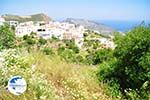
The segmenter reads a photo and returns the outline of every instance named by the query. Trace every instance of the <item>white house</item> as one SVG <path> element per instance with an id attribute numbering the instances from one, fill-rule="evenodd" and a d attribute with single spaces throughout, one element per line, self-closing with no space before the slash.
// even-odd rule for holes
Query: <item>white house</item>
<path id="1" fill-rule="evenodd" d="M 8 23 L 10 26 L 14 26 L 17 27 L 18 23 L 18 21 L 8 21 Z"/>
<path id="2" fill-rule="evenodd" d="M 31 32 L 36 32 L 36 26 L 33 25 L 35 24 L 31 21 L 27 22 L 26 22 L 18 24 L 16 28 L 16 33 L 15 31 L 16 36 L 21 37 L 23 37 L 25 35 L 30 35 Z"/>
<path id="3" fill-rule="evenodd" d="M 41 27 L 37 28 L 36 32 L 38 37 L 41 37 L 45 39 L 48 39 L 52 37 L 51 31 L 50 31 L 46 28 L 41 28 L 43 27 L 39 28 Z"/>
<path id="4" fill-rule="evenodd" d="M 110 40 L 106 38 L 103 38 L 99 39 L 99 40 L 104 47 L 105 48 L 109 48 L 114 49 L 116 47 L 113 41 Z"/>
<path id="5" fill-rule="evenodd" d="M 5 21 L 5 19 L 1 17 L 0 18 L 0 25 L 3 25 Z"/>
<path id="6" fill-rule="evenodd" d="M 17 26 L 16 29 L 16 33 L 15 31 L 16 36 L 21 37 L 23 37 L 25 35 L 30 35 L 31 32 L 33 32 L 33 27 L 27 26 L 25 27 L 21 26 Z"/>
<path id="7" fill-rule="evenodd" d="M 27 21 L 29 22 L 24 22 L 19 24 L 19 26 L 34 26 L 34 25 L 33 21 Z"/>
<path id="8" fill-rule="evenodd" d="M 63 39 L 63 33 L 65 33 L 65 31 L 64 30 L 55 28 L 56 29 L 52 29 L 50 30 L 52 35 L 53 36 L 61 40 Z"/>

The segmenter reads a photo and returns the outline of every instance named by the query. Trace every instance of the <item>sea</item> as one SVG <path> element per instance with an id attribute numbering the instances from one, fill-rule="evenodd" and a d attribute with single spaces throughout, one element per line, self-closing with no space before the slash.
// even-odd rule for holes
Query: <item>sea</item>
<path id="1" fill-rule="evenodd" d="M 122 21 L 108 20 L 100 20 L 95 22 L 102 24 L 103 24 L 107 26 L 111 27 L 116 30 L 121 32 L 125 32 L 128 31 L 141 24 L 143 21 Z M 150 24 L 150 21 L 144 21 L 146 25 Z"/>

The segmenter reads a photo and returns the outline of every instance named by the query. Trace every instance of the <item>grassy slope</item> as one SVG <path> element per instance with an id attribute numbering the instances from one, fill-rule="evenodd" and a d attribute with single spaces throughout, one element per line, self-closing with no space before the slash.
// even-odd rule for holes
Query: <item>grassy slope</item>
<path id="1" fill-rule="evenodd" d="M 108 100 L 113 98 L 107 96 L 105 92 L 105 90 L 106 86 L 103 84 L 99 84 L 99 83 L 94 73 L 97 70 L 96 67 L 91 66 L 79 65 L 68 63 L 61 61 L 59 57 L 52 57 L 54 58 L 45 55 L 39 52 L 40 53 L 33 53 L 26 55 L 27 61 L 31 67 L 32 63 L 33 64 L 37 67 L 29 69 L 34 71 L 26 76 L 25 76 L 28 83 L 28 89 L 23 95 L 19 96 L 15 96 L 5 91 L 0 94 L 0 98 L 2 98 L 5 100 L 34 100 L 32 99 L 39 100 L 87 100 Z"/>

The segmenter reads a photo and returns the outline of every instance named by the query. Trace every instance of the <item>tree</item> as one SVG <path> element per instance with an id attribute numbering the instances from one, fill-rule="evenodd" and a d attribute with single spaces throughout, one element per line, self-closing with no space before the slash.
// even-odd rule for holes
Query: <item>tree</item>
<path id="1" fill-rule="evenodd" d="M 65 47 L 61 47 L 63 46 L 59 47 L 57 51 L 58 55 L 62 55 L 60 54 L 65 51 Z"/>
<path id="2" fill-rule="evenodd" d="M 60 53 L 60 55 L 65 61 L 70 62 L 75 62 L 75 54 L 72 50 L 68 49 L 65 49 L 64 51 Z M 60 48 L 60 50 L 61 50 L 61 49 Z"/>
<path id="3" fill-rule="evenodd" d="M 15 34 L 8 25 L 3 25 L 5 26 L 0 26 L 0 51 L 2 49 L 13 48 L 15 45 Z"/>
<path id="4" fill-rule="evenodd" d="M 76 45 L 74 40 L 64 40 L 64 42 L 65 42 L 67 47 L 69 48 L 67 49 L 71 49 L 73 52 L 78 53 L 79 53 L 79 49 Z"/>
<path id="5" fill-rule="evenodd" d="M 94 65 L 102 63 L 102 62 L 111 60 L 113 57 L 113 51 L 110 49 L 99 49 L 101 50 L 97 50 L 94 54 L 93 65 L 94 63 Z"/>
<path id="6" fill-rule="evenodd" d="M 15 32 L 16 28 L 14 25 L 12 26 L 11 27 L 12 31 Z"/>
<path id="7" fill-rule="evenodd" d="M 45 45 L 47 42 L 48 41 L 42 38 L 41 37 L 38 41 L 40 45 Z"/>
<path id="8" fill-rule="evenodd" d="M 32 45 L 36 44 L 36 39 L 34 37 L 34 33 L 32 31 L 31 35 L 25 35 L 23 36 L 23 40 L 25 40 L 25 43 L 28 45 Z"/>
<path id="9" fill-rule="evenodd" d="M 37 42 L 35 40 L 31 38 L 27 38 L 26 42 L 27 42 L 28 45 L 33 45 Z"/>
<path id="10" fill-rule="evenodd" d="M 49 55 L 53 55 L 54 53 L 52 49 L 50 48 L 44 48 L 43 51 L 44 54 Z"/>
<path id="11" fill-rule="evenodd" d="M 59 39 L 55 36 L 53 34 L 51 39 L 54 41 L 58 41 Z"/>
<path id="12" fill-rule="evenodd" d="M 113 50 L 109 49 L 100 49 L 89 53 L 86 57 L 88 64 L 92 64 L 95 65 L 105 62 L 103 61 L 108 61 L 112 59 L 113 57 Z"/>
<path id="13" fill-rule="evenodd" d="M 37 42 L 37 40 L 34 36 L 34 34 L 30 35 L 24 35 L 23 37 L 25 48 L 26 46 L 29 53 L 32 47 L 33 49 L 33 47 Z"/>
<path id="14" fill-rule="evenodd" d="M 33 39 L 34 38 L 37 36 L 37 33 L 33 32 L 32 31 L 30 35 Z"/>
<path id="15" fill-rule="evenodd" d="M 122 88 L 124 89 L 128 88 L 135 89 L 140 89 L 145 82 L 149 80 L 148 79 L 150 80 L 150 76 L 148 76 L 150 71 L 150 61 L 149 57 L 150 47 L 150 27 L 137 27 L 126 35 L 122 40 L 118 41 L 117 47 L 115 51 L 115 55 L 119 60 L 118 64 L 117 71 L 120 76 L 118 77 L 117 77 L 119 81 Z M 147 65 L 143 64 L 145 61 L 145 60 L 147 61 Z"/>
<path id="16" fill-rule="evenodd" d="M 123 93 L 127 94 L 124 92 L 126 91 L 130 92 L 133 91 L 132 94 L 135 94 L 135 92 L 142 97 L 140 98 L 143 99 L 150 99 L 150 27 L 143 26 L 139 26 L 127 33 L 127 34 L 116 41 L 117 45 L 117 46 L 114 52 L 114 55 L 117 59 L 114 65 L 114 62 L 113 65 L 108 65 L 112 68 L 113 66 L 113 70 L 109 71 L 109 74 L 105 75 L 105 78 L 111 80 L 109 79 L 117 80 Z M 108 69 L 110 69 L 109 66 Z M 101 71 L 100 72 L 101 74 Z"/>

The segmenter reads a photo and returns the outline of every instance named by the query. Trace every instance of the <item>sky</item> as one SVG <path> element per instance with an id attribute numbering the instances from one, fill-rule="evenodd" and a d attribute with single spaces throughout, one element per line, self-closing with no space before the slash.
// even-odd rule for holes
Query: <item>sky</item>
<path id="1" fill-rule="evenodd" d="M 0 0 L 0 15 L 7 14 L 27 15 L 39 13 L 44 13 L 55 19 L 75 18 L 93 19 L 96 20 L 123 20 L 121 21 L 130 20 L 150 20 L 150 0 Z"/>

